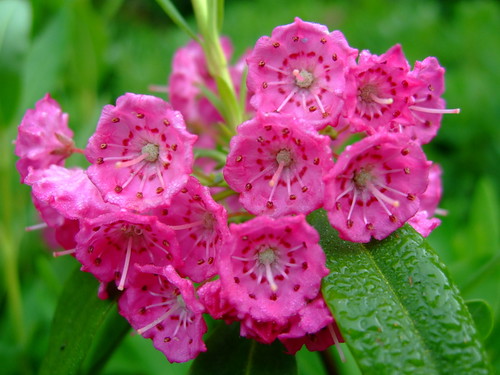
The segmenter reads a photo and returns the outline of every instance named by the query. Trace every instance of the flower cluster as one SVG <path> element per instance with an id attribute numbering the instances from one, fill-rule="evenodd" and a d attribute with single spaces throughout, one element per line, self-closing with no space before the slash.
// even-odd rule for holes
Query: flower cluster
<path id="1" fill-rule="evenodd" d="M 54 230 L 56 242 L 66 250 L 54 254 L 71 254 L 82 264 L 81 270 L 92 273 L 102 284 L 98 295 L 104 299 L 113 285 L 119 292 L 118 309 L 138 333 L 152 340 L 172 363 L 190 360 L 206 349 L 202 338 L 207 329 L 203 313 L 230 323 L 239 321 L 241 335 L 269 344 L 278 338 L 292 354 L 305 345 L 311 350 L 322 350 L 342 339 L 334 320 L 320 292 L 321 279 L 329 273 L 317 231 L 306 222 L 305 215 L 324 207 L 331 224 L 343 239 L 358 242 L 384 238 L 408 221 L 425 236 L 440 223 L 434 216 L 441 195 L 440 168 L 427 160 L 421 146 L 431 140 L 439 128 L 442 114 L 457 111 L 443 108 L 444 70 L 433 56 L 416 63 L 412 71 L 399 44 L 380 56 L 351 48 L 341 33 L 297 18 L 292 24 L 276 27 L 270 36 L 261 37 L 247 55 L 228 70 L 237 92 L 246 92 L 239 87 L 245 66 L 247 70 L 247 119 L 235 129 L 229 142 L 222 115 L 203 93 L 217 94 L 214 78 L 210 75 L 201 46 L 193 41 L 176 52 L 168 88 L 171 104 L 155 96 L 127 93 L 105 107 L 84 151 L 75 148 L 67 116 L 48 94 L 23 118 L 16 143 L 17 165 L 22 182 L 31 186 L 34 204 L 46 226 Z M 64 168 L 64 160 L 75 152 L 83 152 L 90 164 L 87 168 Z M 227 59 L 233 52 L 228 38 L 220 41 Z"/>

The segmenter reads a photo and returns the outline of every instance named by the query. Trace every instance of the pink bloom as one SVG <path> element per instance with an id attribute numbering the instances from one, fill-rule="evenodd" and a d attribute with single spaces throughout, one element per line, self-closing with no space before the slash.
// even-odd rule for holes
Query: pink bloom
<path id="1" fill-rule="evenodd" d="M 328 125 L 335 126 L 343 104 L 342 96 L 345 86 L 345 72 L 348 67 L 355 64 L 357 50 L 350 48 L 342 33 L 338 31 L 330 33 L 326 26 L 303 21 L 297 17 L 292 24 L 276 27 L 273 31 L 271 37 L 263 36 L 257 42 L 253 51 L 247 60 L 249 67 L 247 82 L 249 91 L 253 93 L 251 104 L 257 111 L 270 112 L 281 112 L 304 118 L 317 129 L 322 129 Z"/>
<path id="2" fill-rule="evenodd" d="M 343 114 L 356 130 L 371 133 L 380 129 L 385 130 L 392 121 L 396 121 L 402 124 L 410 124 L 413 120 L 408 105 L 411 94 L 421 85 L 420 81 L 409 76 L 410 67 L 403 53 L 400 45 L 395 45 L 385 53 L 379 56 L 371 54 L 369 51 L 365 50 L 360 53 L 358 65 L 350 69 L 346 93 L 346 103 Z"/>
<path id="3" fill-rule="evenodd" d="M 420 208 L 416 215 L 409 219 L 408 223 L 423 236 L 426 237 L 441 223 L 440 219 L 433 217 L 438 209 L 438 205 L 442 195 L 442 183 L 441 178 L 442 170 L 439 164 L 433 163 L 430 168 L 429 173 L 429 183 L 425 192 L 419 196 L 420 200 Z"/>
<path id="4" fill-rule="evenodd" d="M 75 146 L 72 139 L 73 133 L 68 126 L 68 115 L 62 112 L 58 103 L 46 93 L 45 97 L 37 102 L 34 109 L 28 109 L 25 114 L 18 128 L 18 136 L 15 142 L 15 154 L 21 158 L 16 162 L 16 166 L 21 176 L 22 183 L 28 174 L 30 168 L 37 169 L 42 169 L 54 164 L 59 165 L 63 165 L 65 159 L 75 152 Z"/>
<path id="5" fill-rule="evenodd" d="M 157 97 L 128 93 L 118 98 L 116 106 L 109 105 L 105 106 L 95 132 L 89 140 L 85 153 L 92 165 L 88 169 L 88 176 L 101 192 L 106 201 L 127 209 L 140 211 L 161 204 L 168 204 L 173 196 L 184 186 L 192 169 L 193 158 L 192 147 L 197 137 L 187 132 L 182 115 L 172 109 L 168 103 Z"/>
<path id="6" fill-rule="evenodd" d="M 181 257 L 184 264 L 176 269 L 182 276 L 186 276 L 196 282 L 201 282 L 210 278 L 218 272 L 216 264 L 223 242 L 229 235 L 226 211 L 223 206 L 215 202 L 211 196 L 207 187 L 202 186 L 196 178 L 190 177 L 185 187 L 175 195 L 170 206 L 160 207 L 150 213 L 156 215 L 160 221 L 168 225 L 171 229 L 175 230 L 177 239 L 181 247 Z"/>
<path id="7" fill-rule="evenodd" d="M 280 334 L 281 334 L 289 329 L 290 324 L 288 319 L 279 322 L 274 320 L 266 321 L 259 320 L 254 318 L 250 316 L 246 316 L 240 323 L 240 335 L 249 339 L 253 339 L 259 342 L 266 344 L 270 344 L 278 338 Z"/>
<path id="8" fill-rule="evenodd" d="M 334 340 L 341 336 L 334 331 L 334 328 L 338 329 L 330 312 L 321 294 L 303 307 L 292 321 L 293 323 L 288 331 L 279 335 L 279 339 L 286 347 L 290 354 L 295 354 L 303 345 L 307 346 L 309 350 L 324 350 L 335 343 Z M 335 335 L 335 338 L 331 335 Z"/>
<path id="9" fill-rule="evenodd" d="M 155 347 L 164 354 L 170 362 L 185 362 L 194 358 L 201 352 L 207 351 L 202 338 L 207 328 L 202 316 L 204 309 L 203 305 L 197 300 L 192 282 L 179 276 L 172 266 L 161 267 L 151 266 L 138 267 L 141 272 L 136 274 L 131 286 L 123 293 L 119 300 L 119 311 L 143 337 L 152 339 Z"/>
<path id="10" fill-rule="evenodd" d="M 405 127 L 403 131 L 413 139 L 422 144 L 429 143 L 435 136 L 441 124 L 442 115 L 448 113 L 459 113 L 459 109 L 445 109 L 445 102 L 441 97 L 444 91 L 444 68 L 440 66 L 438 60 L 434 57 L 428 57 L 421 62 L 417 60 L 414 70 L 409 73 L 410 76 L 422 81 L 422 85 L 415 92 L 412 97 L 412 104 L 409 108 L 413 118 L 414 125 Z"/>
<path id="11" fill-rule="evenodd" d="M 129 279 L 138 271 L 132 265 L 137 262 L 139 265 L 152 264 L 163 266 L 170 264 L 178 265 L 179 246 L 175 237 L 175 233 L 164 224 L 158 221 L 156 217 L 139 215 L 126 212 L 115 212 L 108 214 L 102 215 L 95 219 L 81 221 L 80 230 L 76 237 L 77 246 L 75 255 L 82 265 L 82 270 L 91 273 L 101 282 L 108 282 L 115 281 L 120 291 L 129 286 Z"/>
<path id="12" fill-rule="evenodd" d="M 24 182 L 32 187 L 32 195 L 34 204 L 47 226 L 54 228 L 56 241 L 65 249 L 74 249 L 76 245 L 74 238 L 79 228 L 78 221 L 83 218 L 94 218 L 105 213 L 114 211 L 118 208 L 104 202 L 100 193 L 88 178 L 84 170 L 77 168 L 68 169 L 57 165 L 53 165 L 44 169 L 31 169 Z"/>
<path id="13" fill-rule="evenodd" d="M 346 148 L 339 158 L 335 166 L 325 178 L 325 205 L 331 225 L 338 230 L 341 238 L 356 242 L 368 242 L 370 238 L 383 239 L 402 225 L 417 212 L 420 206 L 419 197 L 427 187 L 428 181 L 429 165 L 421 148 L 417 143 L 411 141 L 403 134 L 380 133 L 366 138 Z"/>
<path id="14" fill-rule="evenodd" d="M 328 271 L 325 267 L 325 256 L 318 243 L 319 237 L 316 231 L 307 224 L 303 215 L 275 219 L 265 216 L 258 217 L 241 224 L 232 224 L 230 228 L 233 238 L 228 242 L 227 247 L 221 254 L 220 266 L 221 291 L 223 295 L 241 316 L 248 315 L 257 321 L 268 322 L 272 321 L 280 325 L 286 323 L 287 319 L 296 314 L 306 304 L 306 300 L 314 298 L 318 294 L 322 277 L 327 275 Z"/>
<path id="15" fill-rule="evenodd" d="M 238 127 L 236 136 L 232 138 L 226 165 L 223 170 L 224 176 L 230 187 L 240 194 L 240 203 L 252 214 L 264 214 L 276 217 L 289 214 L 302 213 L 307 214 L 320 207 L 323 202 L 323 189 L 322 176 L 334 166 L 329 145 L 330 139 L 308 129 L 307 123 L 301 119 L 285 115 L 259 113 L 256 117 L 244 123 Z"/>
<path id="16" fill-rule="evenodd" d="M 117 210 L 119 208 L 103 201 L 101 194 L 90 180 L 84 170 L 80 168 L 67 168 L 55 165 L 51 165 L 49 168 L 38 170 L 32 170 L 26 178 L 25 183 L 32 186 L 32 194 L 38 201 L 43 202 L 53 208 L 65 218 L 70 219 L 94 218 L 102 214 Z M 47 219 L 50 226 L 50 219 Z"/>
<path id="17" fill-rule="evenodd" d="M 229 302 L 221 292 L 221 283 L 220 279 L 217 279 L 203 284 L 197 291 L 200 301 L 204 306 L 207 313 L 215 319 L 224 319 L 228 323 L 238 320 L 237 313 L 234 307 Z"/>

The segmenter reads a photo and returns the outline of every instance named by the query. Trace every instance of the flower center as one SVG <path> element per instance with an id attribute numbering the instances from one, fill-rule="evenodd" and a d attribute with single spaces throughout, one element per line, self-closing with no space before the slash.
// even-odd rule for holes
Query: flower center
<path id="1" fill-rule="evenodd" d="M 376 86 L 369 84 L 359 89 L 359 93 L 358 96 L 360 100 L 366 103 L 373 103 L 374 101 L 372 97 L 372 95 L 376 95 L 377 91 Z"/>
<path id="2" fill-rule="evenodd" d="M 358 171 L 354 172 L 353 182 L 357 190 L 364 190 L 373 177 L 370 171 L 373 169 L 369 166 L 365 167 L 363 167 Z"/>
<path id="3" fill-rule="evenodd" d="M 277 259 L 275 252 L 272 248 L 267 248 L 264 250 L 259 252 L 258 257 L 258 261 L 263 265 L 268 266 L 274 263 Z"/>
<path id="4" fill-rule="evenodd" d="M 149 162 L 153 162 L 157 161 L 159 154 L 159 146 L 155 144 L 149 143 L 144 146 L 143 146 L 141 150 L 141 154 L 147 154 L 147 155 L 144 160 L 148 161 Z"/>
<path id="5" fill-rule="evenodd" d="M 276 161 L 277 161 L 279 165 L 283 165 L 283 167 L 289 167 L 293 160 L 292 157 L 290 150 L 286 149 L 283 149 L 279 151 L 276 156 Z"/>
<path id="6" fill-rule="evenodd" d="M 312 85 L 314 81 L 314 77 L 312 73 L 304 69 L 303 68 L 300 72 L 298 69 L 294 69 L 292 73 L 295 77 L 295 85 L 296 85 L 301 88 L 308 88 Z"/>

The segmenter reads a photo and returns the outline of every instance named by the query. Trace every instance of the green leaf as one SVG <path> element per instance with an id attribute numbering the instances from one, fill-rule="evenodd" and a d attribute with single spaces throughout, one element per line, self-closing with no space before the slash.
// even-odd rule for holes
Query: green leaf
<path id="1" fill-rule="evenodd" d="M 52 325 L 48 349 L 40 370 L 40 375 L 67 375 L 79 373 L 83 363 L 89 352 L 93 352 L 87 367 L 89 373 L 95 368 L 99 368 L 102 364 L 102 356 L 110 353 L 112 349 L 110 343 L 116 344 L 125 332 L 123 320 L 116 312 L 115 300 L 102 300 L 97 297 L 98 281 L 89 274 L 76 269 L 65 284 L 57 306 Z M 104 329 L 107 335 L 100 333 Z M 94 344 L 97 350 L 92 347 Z"/>
<path id="2" fill-rule="evenodd" d="M 169 0 L 157 0 L 158 3 L 162 8 L 165 12 L 178 27 L 187 33 L 190 37 L 199 42 L 201 41 L 198 36 L 179 12 L 173 3 Z"/>
<path id="3" fill-rule="evenodd" d="M 190 369 L 189 375 L 208 375 L 212 374 L 219 375 L 249 375 L 253 374 L 258 375 L 271 375 L 278 374 L 282 375 L 297 374 L 297 367 L 295 357 L 284 353 L 285 349 L 281 343 L 277 340 L 271 345 L 260 344 L 254 340 L 247 339 L 239 336 L 239 325 L 233 324 L 228 326 L 224 323 L 220 323 L 212 332 L 207 342 L 207 352 L 200 354 L 194 361 Z"/>
<path id="4" fill-rule="evenodd" d="M 490 374 L 490 366 L 474 323 L 458 290 L 449 277 L 448 272 L 435 253 L 417 232 L 407 225 L 400 229 L 383 241 L 373 241 L 367 244 L 353 243 L 341 240 L 328 222 L 325 211 L 321 210 L 310 215 L 309 219 L 321 235 L 321 245 L 327 255 L 327 266 L 331 273 L 324 279 L 323 294 L 333 313 L 345 339 L 364 374 Z"/>
<path id="5" fill-rule="evenodd" d="M 476 300 L 472 300 L 466 301 L 467 307 L 475 323 L 481 338 L 483 340 L 487 338 L 490 334 L 493 328 L 494 323 L 493 320 L 493 314 L 492 310 L 490 306 L 487 302 L 483 300 L 478 299 Z"/>

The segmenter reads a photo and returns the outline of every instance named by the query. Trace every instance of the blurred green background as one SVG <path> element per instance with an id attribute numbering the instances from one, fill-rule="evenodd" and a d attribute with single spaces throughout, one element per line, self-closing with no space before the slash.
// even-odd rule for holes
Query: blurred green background
<path id="1" fill-rule="evenodd" d="M 82 148 L 93 131 L 103 105 L 110 103 L 125 92 L 150 93 L 147 86 L 166 84 L 173 52 L 188 41 L 187 36 L 175 28 L 154 0 L 0 0 L 0 208 L 0 361 L 2 374 L 32 374 L 36 372 L 46 350 L 51 319 L 63 282 L 77 263 L 72 257 L 54 258 L 39 232 L 25 232 L 24 228 L 37 222 L 27 187 L 19 184 L 12 142 L 23 113 L 48 91 L 70 116 L 70 127 L 74 130 L 77 145 Z M 411 64 L 428 56 L 436 56 L 447 70 L 445 98 L 449 108 L 461 107 L 461 115 L 445 115 L 439 135 L 426 148 L 429 158 L 443 165 L 444 197 L 440 206 L 449 212 L 429 240 L 446 264 L 466 300 L 485 299 L 491 307 L 496 325 L 484 342 L 496 369 L 500 374 L 500 281 L 499 228 L 500 148 L 500 3 L 496 1 L 446 1 L 374 0 L 304 1 L 235 0 L 226 2 L 223 32 L 232 38 L 237 58 L 262 35 L 269 35 L 275 26 L 292 22 L 295 16 L 341 30 L 351 46 L 380 54 L 399 42 Z M 104 369 L 104 374 L 184 374 L 189 365 L 170 365 L 149 341 L 130 335 L 119 346 Z M 321 367 L 316 356 L 302 352 L 298 355 L 301 374 L 321 374 Z M 193 24 L 190 2 L 177 0 L 178 9 Z M 70 158 L 70 164 L 86 165 L 83 156 Z M 356 373 L 356 369 L 348 363 L 346 373 Z"/>

